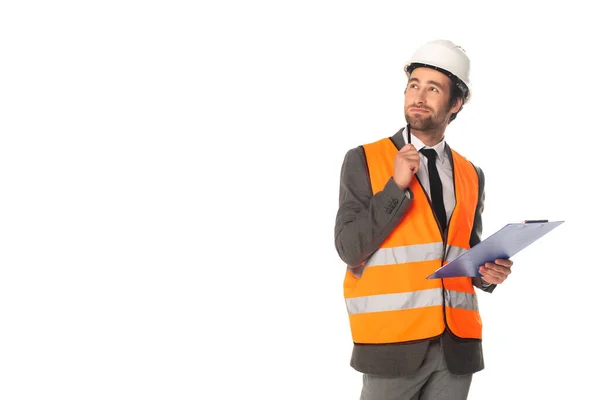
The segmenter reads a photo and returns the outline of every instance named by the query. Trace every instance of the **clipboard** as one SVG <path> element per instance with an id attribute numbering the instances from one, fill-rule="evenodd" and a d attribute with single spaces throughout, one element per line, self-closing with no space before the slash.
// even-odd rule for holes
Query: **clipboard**
<path id="1" fill-rule="evenodd" d="M 565 221 L 532 220 L 519 223 L 509 223 L 493 234 L 447 264 L 437 269 L 434 273 L 427 277 L 427 279 L 458 277 L 480 277 L 479 267 L 486 262 L 492 262 L 496 259 L 507 259 L 514 256 L 519 252 L 551 231 Z"/>

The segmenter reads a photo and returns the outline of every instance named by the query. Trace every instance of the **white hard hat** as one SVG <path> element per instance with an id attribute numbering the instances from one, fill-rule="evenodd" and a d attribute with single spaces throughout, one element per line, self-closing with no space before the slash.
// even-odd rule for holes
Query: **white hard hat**
<path id="1" fill-rule="evenodd" d="M 440 69 L 453 75 L 461 81 L 464 85 L 461 89 L 466 92 L 464 104 L 468 102 L 471 96 L 471 87 L 469 78 L 470 68 L 470 61 L 464 49 L 448 40 L 436 40 L 427 43 L 418 48 L 404 67 L 405 71 L 408 77 L 413 70 L 409 67 L 413 64 L 422 64 L 433 67 L 436 69 Z"/>

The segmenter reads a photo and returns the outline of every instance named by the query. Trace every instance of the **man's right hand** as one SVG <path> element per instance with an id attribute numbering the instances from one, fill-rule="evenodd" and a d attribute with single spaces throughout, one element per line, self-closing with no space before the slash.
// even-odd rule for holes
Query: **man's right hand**
<path id="1" fill-rule="evenodd" d="M 398 151 L 395 157 L 393 179 L 396 184 L 400 189 L 405 190 L 409 186 L 413 176 L 418 171 L 420 159 L 417 149 L 411 144 L 407 144 Z"/>

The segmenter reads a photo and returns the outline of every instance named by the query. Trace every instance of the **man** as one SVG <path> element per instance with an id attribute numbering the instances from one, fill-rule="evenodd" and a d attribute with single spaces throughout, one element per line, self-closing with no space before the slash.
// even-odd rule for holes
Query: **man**
<path id="1" fill-rule="evenodd" d="M 426 279 L 431 273 L 481 241 L 484 194 L 484 175 L 481 170 L 448 146 L 445 140 L 445 129 L 471 97 L 469 75 L 470 61 L 462 48 L 447 40 L 438 40 L 427 43 L 417 50 L 405 67 L 408 83 L 405 92 L 404 111 L 407 125 L 391 137 L 351 149 L 346 153 L 341 172 L 339 206 L 335 226 L 335 245 L 341 259 L 347 264 L 344 291 L 354 345 L 350 365 L 363 374 L 362 400 L 419 399 L 467 399 L 473 373 L 484 369 L 481 340 L 482 326 L 474 287 L 489 293 L 511 273 L 512 260 L 496 260 L 480 267 L 481 278 L 462 277 L 439 279 Z"/>

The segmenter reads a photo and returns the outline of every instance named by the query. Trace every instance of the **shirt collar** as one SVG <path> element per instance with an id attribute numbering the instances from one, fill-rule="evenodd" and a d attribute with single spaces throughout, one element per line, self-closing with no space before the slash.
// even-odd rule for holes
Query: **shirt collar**
<path id="1" fill-rule="evenodd" d="M 411 142 L 418 152 L 423 148 L 430 148 L 435 150 L 441 163 L 444 164 L 447 158 L 447 155 L 445 149 L 446 143 L 444 138 L 437 144 L 432 147 L 426 146 L 419 138 L 414 135 L 411 135 Z M 405 128 L 402 132 L 405 143 L 408 143 L 407 136 L 407 131 Z"/>

